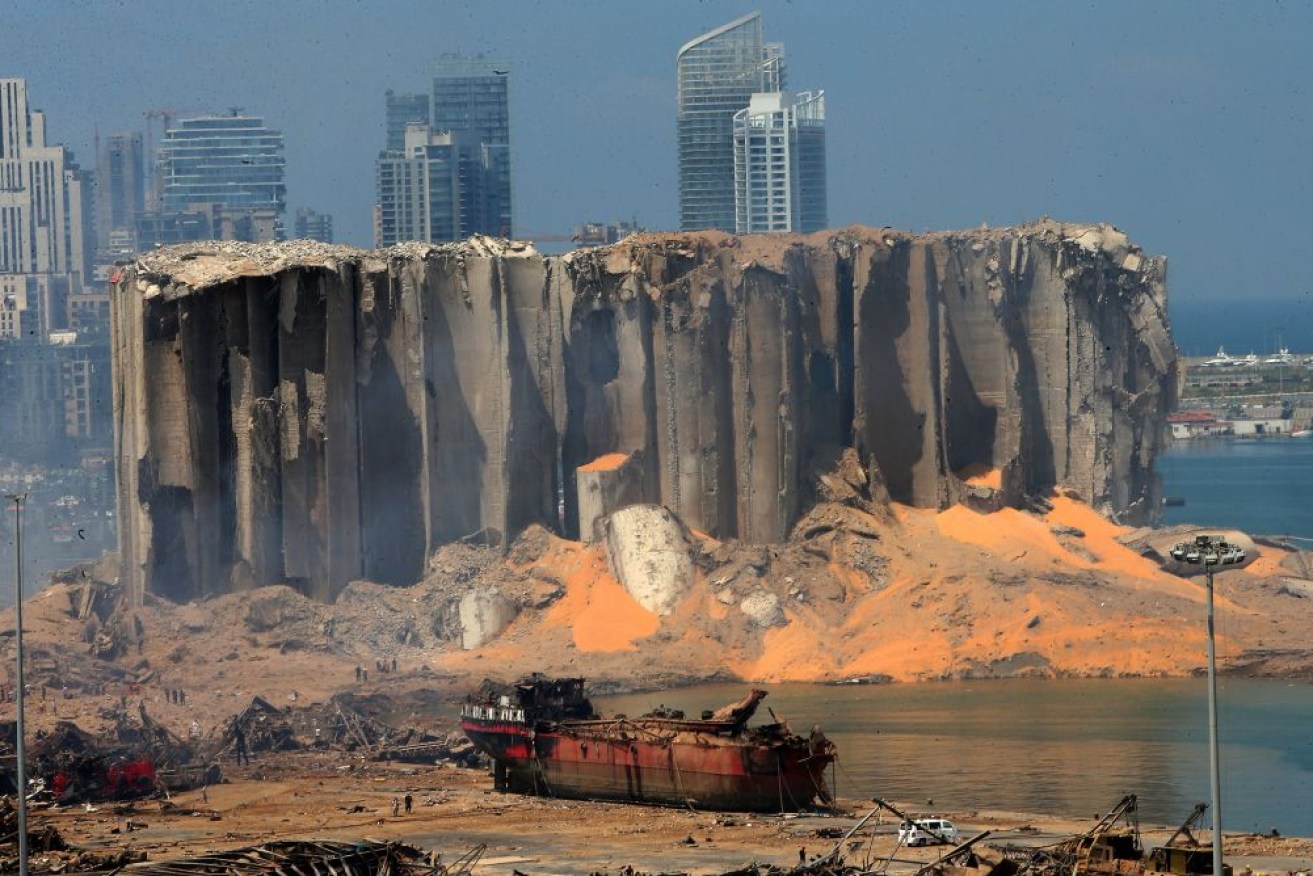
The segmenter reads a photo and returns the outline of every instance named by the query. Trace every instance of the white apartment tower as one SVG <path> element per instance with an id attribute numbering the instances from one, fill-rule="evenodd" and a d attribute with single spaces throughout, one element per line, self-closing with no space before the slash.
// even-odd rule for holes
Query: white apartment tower
<path id="1" fill-rule="evenodd" d="M 30 336 L 38 329 L 42 340 L 51 330 L 65 327 L 64 298 L 79 291 L 90 276 L 90 249 L 87 245 L 90 189 L 66 148 L 46 143 L 44 113 L 30 108 L 26 80 L 0 77 L 0 305 L 8 318 L 0 318 L 0 331 L 13 336 Z"/>
<path id="2" fill-rule="evenodd" d="M 804 92 L 795 96 L 785 91 L 752 94 L 748 106 L 733 115 L 733 142 L 735 201 L 735 232 L 739 234 L 779 232 L 810 232 L 824 228 L 827 223 L 824 91 Z"/>
<path id="3" fill-rule="evenodd" d="M 463 206 L 482 192 L 483 173 L 468 159 L 472 153 L 469 134 L 464 131 L 435 132 L 424 122 L 407 124 L 404 139 L 404 150 L 384 152 L 376 162 L 376 183 L 379 217 L 376 245 L 389 246 L 406 241 L 449 242 L 461 240 L 483 230 L 471 225 Z"/>
<path id="4" fill-rule="evenodd" d="M 86 223 L 87 213 L 83 177 L 65 146 L 46 144 L 44 112 L 29 108 L 26 80 L 13 78 L 0 79 L 0 273 L 87 274 Z"/>

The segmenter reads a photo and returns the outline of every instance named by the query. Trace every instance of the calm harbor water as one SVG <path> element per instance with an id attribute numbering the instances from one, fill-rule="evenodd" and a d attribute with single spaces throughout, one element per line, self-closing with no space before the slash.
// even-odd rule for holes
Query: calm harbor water
<path id="1" fill-rule="evenodd" d="M 907 685 L 849 686 L 775 685 L 765 703 L 801 733 L 818 721 L 841 750 L 836 776 L 841 796 L 927 801 L 942 809 L 999 809 L 1086 817 L 1107 811 L 1125 793 L 1138 793 L 1144 824 L 1178 824 L 1196 803 L 1208 800 L 1206 684 L 1203 679 L 1179 680 L 1014 680 Z M 1313 835 L 1313 687 L 1281 681 L 1228 679 L 1221 682 L 1219 697 L 1224 827 L 1240 830 L 1278 829 L 1287 834 Z M 742 698 L 747 685 L 712 685 L 658 693 L 597 698 L 596 705 L 602 713 L 640 714 L 661 703 L 693 713 Z"/>
<path id="2" fill-rule="evenodd" d="M 1216 439 L 1174 442 L 1155 464 L 1162 478 L 1165 495 L 1184 498 L 1185 506 L 1164 508 L 1163 523 L 1191 523 L 1239 528 L 1252 534 L 1276 535 L 1283 534 L 1313 539 L 1313 439 L 1268 438 L 1264 439 Z"/>

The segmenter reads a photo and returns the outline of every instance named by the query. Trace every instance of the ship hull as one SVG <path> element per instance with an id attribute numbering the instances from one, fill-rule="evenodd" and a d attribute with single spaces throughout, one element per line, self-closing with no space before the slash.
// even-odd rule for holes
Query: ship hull
<path id="1" fill-rule="evenodd" d="M 564 724 L 545 732 L 517 723 L 465 719 L 461 726 L 474 744 L 494 759 L 497 787 L 502 790 L 548 796 L 672 805 L 689 805 L 702 809 L 738 811 L 792 811 L 809 806 L 815 799 L 829 800 L 823 772 L 833 758 L 828 752 L 812 756 L 804 739 L 800 744 L 776 744 L 683 731 L 667 739 L 636 725 L 604 732 L 581 731 Z"/>

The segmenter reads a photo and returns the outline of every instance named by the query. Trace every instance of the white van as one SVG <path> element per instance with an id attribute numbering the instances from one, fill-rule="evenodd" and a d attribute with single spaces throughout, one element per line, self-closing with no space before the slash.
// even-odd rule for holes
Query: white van
<path id="1" fill-rule="evenodd" d="M 942 819 L 928 818 L 900 824 L 899 833 L 899 841 L 909 846 L 920 846 L 943 843 L 954 844 L 958 841 L 959 832 L 952 822 Z"/>

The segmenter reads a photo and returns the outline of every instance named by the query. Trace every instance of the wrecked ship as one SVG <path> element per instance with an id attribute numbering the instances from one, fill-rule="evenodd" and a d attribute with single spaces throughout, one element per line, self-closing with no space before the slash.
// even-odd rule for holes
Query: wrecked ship
<path id="1" fill-rule="evenodd" d="M 485 684 L 481 695 L 462 708 L 461 727 L 472 742 L 492 758 L 497 789 L 546 796 L 688 806 L 704 809 L 736 811 L 795 811 L 832 798 L 824 773 L 835 758 L 835 749 L 817 725 L 808 738 L 793 734 L 781 720 L 751 728 L 747 726 L 767 692 L 754 689 L 744 700 L 688 720 L 681 711 L 663 709 L 637 718 L 597 716 L 583 691 L 584 680 L 533 677 L 512 685 Z"/>
<path id="2" fill-rule="evenodd" d="M 149 592 L 179 602 L 281 582 L 329 602 L 353 579 L 412 585 L 439 546 L 470 537 L 504 546 L 533 524 L 586 540 L 610 513 L 633 503 L 660 504 L 700 533 L 758 544 L 784 541 L 815 499 L 817 475 L 850 452 L 894 501 L 939 510 L 959 502 L 1018 507 L 1055 486 L 1074 491 L 1096 508 L 1132 521 L 1155 515 L 1162 495 L 1152 467 L 1176 391 L 1177 357 L 1167 326 L 1164 259 L 1145 254 L 1114 227 L 1042 221 L 1014 228 L 919 234 L 859 227 L 815 234 L 736 237 L 716 232 L 639 235 L 608 247 L 544 257 L 527 244 L 482 238 L 446 245 L 406 244 L 374 252 L 302 241 L 273 244 L 203 243 L 159 249 L 116 271 L 111 290 L 120 577 L 135 605 Z M 632 461 L 616 471 L 585 472 L 588 463 L 613 453 Z M 1000 473 L 997 485 L 980 487 L 963 474 L 984 467 Z"/>

